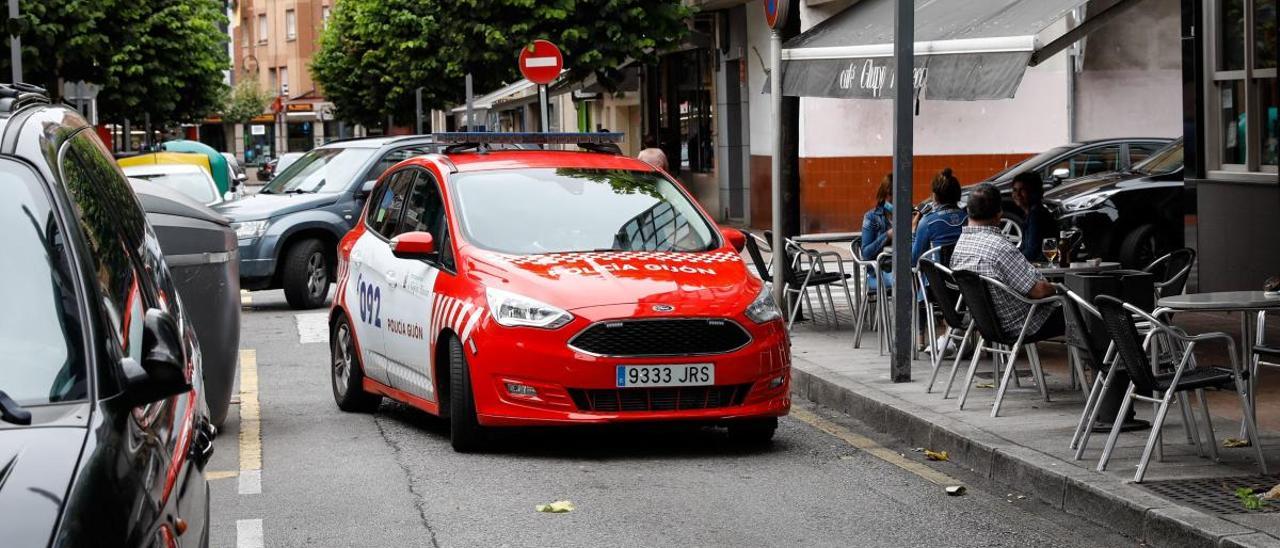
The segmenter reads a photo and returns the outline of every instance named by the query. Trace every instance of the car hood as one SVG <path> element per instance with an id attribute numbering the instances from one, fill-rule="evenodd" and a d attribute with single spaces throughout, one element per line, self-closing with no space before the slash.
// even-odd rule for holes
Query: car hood
<path id="1" fill-rule="evenodd" d="M 469 262 L 471 273 L 481 279 L 485 285 L 524 295 L 567 310 L 580 310 L 593 307 L 636 304 L 636 315 L 723 316 L 736 315 L 752 302 L 764 284 L 749 273 L 741 257 L 732 248 L 726 247 L 715 251 L 682 253 L 664 252 L 617 252 L 532 255 L 509 255 L 487 252 L 473 253 Z M 672 310 L 652 310 L 657 305 L 668 305 Z"/>
<path id="2" fill-rule="evenodd" d="M 233 222 L 239 222 L 266 219 L 299 211 L 318 208 L 335 203 L 339 199 L 339 194 L 330 193 L 326 194 L 264 194 L 258 193 L 236 200 L 221 203 L 211 207 L 217 212 L 227 217 Z"/>
<path id="3" fill-rule="evenodd" d="M 1060 202 L 1093 193 L 1115 190 L 1120 190 L 1140 184 L 1163 179 L 1133 172 L 1107 172 L 1083 177 L 1067 181 L 1057 187 L 1045 192 L 1044 200 Z"/>
<path id="4" fill-rule="evenodd" d="M 12 546 L 43 546 L 49 543 L 63 507 L 71 479 L 74 475 L 86 435 L 86 429 L 81 427 L 51 426 L 0 429 L 0 528 L 5 531 L 5 544 Z"/>

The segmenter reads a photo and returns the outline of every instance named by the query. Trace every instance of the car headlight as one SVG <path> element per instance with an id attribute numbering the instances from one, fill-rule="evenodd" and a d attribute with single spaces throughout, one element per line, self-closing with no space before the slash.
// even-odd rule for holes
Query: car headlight
<path id="1" fill-rule="evenodd" d="M 773 297 L 772 292 L 772 284 L 766 283 L 754 300 L 746 309 L 744 313 L 750 319 L 756 323 L 760 324 L 779 319 L 783 316 Z"/>
<path id="2" fill-rule="evenodd" d="M 533 299 L 509 292 L 492 288 L 486 288 L 486 295 L 490 311 L 494 319 L 498 324 L 509 327 L 522 326 L 550 329 L 554 329 L 564 326 L 572 320 L 573 316 L 565 310 Z"/>
<path id="3" fill-rule="evenodd" d="M 1062 208 L 1066 211 L 1077 211 L 1089 209 L 1100 205 L 1109 199 L 1112 194 L 1108 192 L 1102 192 L 1073 199 L 1062 202 Z"/>
<path id="4" fill-rule="evenodd" d="M 261 237 L 266 231 L 269 221 L 264 220 L 258 221 L 251 221 L 236 223 L 232 223 L 231 226 L 235 232 L 238 240 L 249 239 L 255 239 Z"/>

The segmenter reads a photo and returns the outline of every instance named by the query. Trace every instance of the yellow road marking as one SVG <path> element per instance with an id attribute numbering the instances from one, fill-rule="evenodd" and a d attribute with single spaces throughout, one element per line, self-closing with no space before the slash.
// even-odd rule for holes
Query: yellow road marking
<path id="1" fill-rule="evenodd" d="M 258 379 L 256 359 L 256 350 L 243 348 L 240 352 L 240 418 L 241 424 L 239 436 L 239 459 L 241 471 L 261 469 L 261 448 L 260 409 L 258 395 Z"/>
<path id="2" fill-rule="evenodd" d="M 907 458 L 879 444 L 871 439 L 853 432 L 833 422 L 818 416 L 803 408 L 792 407 L 790 411 L 791 416 L 816 428 L 838 438 L 852 446 L 884 461 L 899 467 L 909 472 L 941 486 L 961 485 L 962 482 L 919 462 Z"/>
<path id="3" fill-rule="evenodd" d="M 205 474 L 207 480 L 216 480 L 234 478 L 239 475 L 239 471 L 207 471 Z"/>

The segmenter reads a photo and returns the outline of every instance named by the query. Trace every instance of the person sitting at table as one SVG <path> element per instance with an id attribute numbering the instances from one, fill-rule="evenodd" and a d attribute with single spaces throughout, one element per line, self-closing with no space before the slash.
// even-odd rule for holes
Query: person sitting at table
<path id="1" fill-rule="evenodd" d="M 935 247 L 954 245 L 967 221 L 967 214 L 957 206 L 962 194 L 960 183 L 950 168 L 945 168 L 934 177 L 932 184 L 933 197 L 935 205 L 931 212 L 923 215 L 918 211 L 913 219 L 912 226 L 915 236 L 912 246 L 912 265 L 917 264 L 924 252 Z M 942 256 L 934 259 L 945 266 L 949 258 L 944 251 Z"/>
<path id="2" fill-rule="evenodd" d="M 1053 216 L 1043 204 L 1044 183 L 1037 173 L 1028 171 L 1016 175 L 1013 181 L 1012 194 L 1016 205 L 1022 210 L 1024 219 L 1021 225 L 1022 238 L 1019 250 L 1029 261 L 1045 260 L 1042 248 L 1043 239 L 1058 236 L 1058 226 Z"/>
<path id="3" fill-rule="evenodd" d="M 892 240 L 893 236 L 892 222 L 893 206 L 890 200 L 892 184 L 892 174 L 886 174 L 882 180 L 876 192 L 876 206 L 871 210 L 865 213 L 862 224 L 861 249 L 862 258 L 866 260 L 874 260 Z"/>
<path id="4" fill-rule="evenodd" d="M 1056 290 L 1002 233 L 1000 227 L 1002 216 L 1002 196 L 998 189 L 989 183 L 983 183 L 976 186 L 970 194 L 967 205 L 968 225 L 964 227 L 954 249 L 951 259 L 951 269 L 966 270 L 992 278 L 1031 299 L 1040 299 L 1054 295 Z M 1031 310 L 1031 306 L 1000 290 L 992 289 L 991 294 L 1002 329 L 1011 336 L 1019 333 Z M 1065 325 L 1061 309 L 1057 306 L 1040 306 L 1030 320 L 1027 333 L 1036 335 L 1031 340 L 1042 340 L 1065 334 Z"/>

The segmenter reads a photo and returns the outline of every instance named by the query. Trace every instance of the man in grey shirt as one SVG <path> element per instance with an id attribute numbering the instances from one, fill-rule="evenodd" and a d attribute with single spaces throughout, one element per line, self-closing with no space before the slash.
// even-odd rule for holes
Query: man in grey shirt
<path id="1" fill-rule="evenodd" d="M 995 279 L 1031 299 L 1038 299 L 1055 295 L 1055 289 L 1000 231 L 1002 200 L 999 190 L 989 183 L 976 185 L 970 195 L 967 206 L 968 225 L 964 227 L 953 252 L 950 265 L 953 270 L 966 270 Z M 993 289 L 991 294 L 1001 326 L 1008 335 L 1016 337 L 1031 311 L 1030 305 L 1001 290 Z M 1030 321 L 1027 332 L 1029 340 L 1042 340 L 1062 335 L 1065 331 L 1061 310 L 1056 306 L 1039 306 Z"/>

